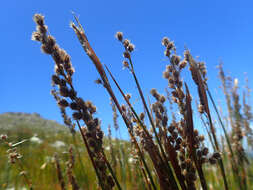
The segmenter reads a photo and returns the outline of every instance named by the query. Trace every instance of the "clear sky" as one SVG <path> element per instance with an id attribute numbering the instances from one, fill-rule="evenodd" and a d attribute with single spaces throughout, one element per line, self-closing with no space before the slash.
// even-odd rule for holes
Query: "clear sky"
<path id="1" fill-rule="evenodd" d="M 0 113 L 9 111 L 22 112 L 36 112 L 48 119 L 52 119 L 62 122 L 58 108 L 53 98 L 50 94 L 50 79 L 53 72 L 53 62 L 50 56 L 41 53 L 39 44 L 31 40 L 31 34 L 35 29 L 35 25 L 32 19 L 33 14 L 38 13 L 45 15 L 45 20 L 50 32 L 56 39 L 59 45 L 71 55 L 73 65 L 76 70 L 74 77 L 74 84 L 80 96 L 87 100 L 92 100 L 98 108 L 98 116 L 103 120 L 102 125 L 105 132 L 108 124 L 112 122 L 108 93 L 100 86 L 95 85 L 93 81 L 97 79 L 98 75 L 93 65 L 83 51 L 73 31 L 69 26 L 70 21 L 73 20 L 71 10 L 78 14 L 90 41 L 102 62 L 109 66 L 125 91 L 135 94 L 136 87 L 128 71 L 122 70 L 123 50 L 119 42 L 113 36 L 118 31 L 122 31 L 125 37 L 129 38 L 136 46 L 136 50 L 133 54 L 133 59 L 138 77 L 146 96 L 151 88 L 157 88 L 159 92 L 163 92 L 167 84 L 166 80 L 162 78 L 162 73 L 168 63 L 163 54 L 164 48 L 161 44 L 161 40 L 165 35 L 175 42 L 178 53 L 182 54 L 185 45 L 189 48 L 194 56 L 198 56 L 207 63 L 209 81 L 209 85 L 217 101 L 222 99 L 219 87 L 220 82 L 217 78 L 217 71 L 216 67 L 221 59 L 224 63 L 224 69 L 239 79 L 240 84 L 243 84 L 244 72 L 248 73 L 251 88 L 253 79 L 252 73 L 253 33 L 253 0 L 238 1 L 230 0 L 209 0 L 147 1 L 135 1 L 131 0 L 125 1 L 100 1 L 94 0 L 84 1 L 45 0 L 41 1 L 19 0 L 1 1 L 0 21 L 1 35 L 0 34 L 1 48 L 0 79 L 1 83 L 0 104 Z M 133 99 L 136 104 L 142 105 L 136 94 Z M 186 81 L 188 76 L 184 76 Z"/>

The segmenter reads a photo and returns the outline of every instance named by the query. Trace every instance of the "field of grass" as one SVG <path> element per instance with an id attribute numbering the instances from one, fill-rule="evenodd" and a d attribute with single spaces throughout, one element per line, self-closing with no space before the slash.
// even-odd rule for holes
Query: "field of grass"
<path id="1" fill-rule="evenodd" d="M 35 115 L 36 120 L 30 118 L 30 123 L 20 119 L 14 122 L 14 117 L 18 117 L 18 114 L 4 115 L 0 118 L 0 126 L 15 124 L 16 128 L 0 127 L 1 139 L 0 154 L 1 158 L 0 167 L 0 187 L 4 189 L 12 188 L 19 189 L 58 189 L 62 190 L 95 189 L 109 190 L 113 189 L 184 190 L 204 189 L 247 190 L 253 189 L 253 168 L 251 152 L 253 147 L 252 115 L 250 101 L 250 90 L 247 85 L 240 94 L 237 78 L 233 80 L 225 74 L 221 64 L 218 68 L 225 99 L 223 111 L 219 110 L 208 87 L 207 70 L 204 62 L 196 61 L 187 48 L 182 58 L 177 54 L 174 42 L 165 37 L 161 40 L 168 63 L 163 74 L 164 79 L 168 81 L 168 85 L 164 95 L 153 88 L 150 91 L 152 102 L 144 97 L 141 85 L 134 69 L 134 64 L 131 55 L 134 51 L 135 47 L 129 40 L 124 38 L 123 33 L 117 32 L 116 37 L 122 45 L 123 51 L 123 66 L 130 71 L 143 107 L 143 112 L 137 113 L 136 108 L 132 105 L 131 95 L 125 93 L 106 65 L 102 65 L 94 50 L 91 46 L 79 20 L 75 17 L 76 23 L 70 23 L 85 52 L 96 68 L 100 77 L 96 82 L 104 87 L 106 92 L 110 95 L 114 122 L 112 126 L 117 131 L 119 130 L 118 117 L 122 117 L 124 123 L 122 127 L 126 127 L 129 134 L 129 141 L 113 138 L 109 129 L 109 135 L 105 137 L 100 125 L 100 119 L 96 117 L 96 106 L 91 102 L 79 96 L 72 81 L 75 71 L 69 55 L 57 45 L 55 38 L 48 34 L 43 15 L 35 14 L 34 19 L 37 26 L 32 39 L 41 43 L 41 48 L 44 53 L 50 55 L 55 63 L 55 72 L 52 76 L 52 89 L 51 93 L 59 106 L 66 127 L 47 121 L 42 121 L 39 116 Z M 182 80 L 184 74 L 191 75 L 192 81 L 187 83 Z M 48 125 L 56 125 L 56 132 L 44 127 Z M 193 101 L 192 87 L 198 92 L 193 99 L 197 101 L 197 105 Z M 124 105 L 119 104 L 118 98 L 122 98 L 126 101 Z M 122 97 L 116 97 L 115 91 L 119 91 Z M 111 84 L 115 84 L 117 88 L 113 89 Z M 205 130 L 198 130 L 201 126 Z M 34 127 L 28 127 L 32 123 Z M 26 114 L 26 118 L 31 116 Z"/>

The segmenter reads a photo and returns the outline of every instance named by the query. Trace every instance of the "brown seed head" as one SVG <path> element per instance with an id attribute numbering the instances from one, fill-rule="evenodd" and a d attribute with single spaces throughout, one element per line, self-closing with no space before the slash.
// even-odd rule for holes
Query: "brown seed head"
<path id="1" fill-rule="evenodd" d="M 166 47 L 167 47 L 170 41 L 168 37 L 164 37 L 162 40 L 162 45 Z"/>
<path id="2" fill-rule="evenodd" d="M 221 159 L 221 156 L 219 152 L 214 152 L 212 156 L 214 158 L 218 160 L 219 159 Z"/>
<path id="3" fill-rule="evenodd" d="M 52 75 L 51 81 L 52 79 L 53 84 L 59 85 L 61 80 L 60 79 L 57 75 Z"/>
<path id="4" fill-rule="evenodd" d="M 73 110 L 79 110 L 80 108 L 77 103 L 73 102 L 70 104 L 70 108 Z"/>
<path id="5" fill-rule="evenodd" d="M 43 16 L 40 14 L 36 14 L 33 16 L 33 20 L 34 20 L 36 24 L 40 25 L 44 25 L 44 16 Z"/>
<path id="6" fill-rule="evenodd" d="M 145 116 L 146 115 L 142 112 L 139 117 L 141 118 L 139 119 L 143 121 Z"/>
<path id="7" fill-rule="evenodd" d="M 180 62 L 180 56 L 174 54 L 173 56 L 172 54 L 171 60 L 172 64 L 178 65 Z"/>
<path id="8" fill-rule="evenodd" d="M 168 71 L 164 71 L 163 74 L 163 78 L 168 79 L 169 79 L 170 75 L 170 73 Z"/>
<path id="9" fill-rule="evenodd" d="M 127 51 L 123 53 L 123 57 L 129 59 L 130 57 L 130 53 Z"/>
<path id="10" fill-rule="evenodd" d="M 160 102 L 163 103 L 167 100 L 166 99 L 164 95 L 161 95 L 160 98 Z"/>
<path id="11" fill-rule="evenodd" d="M 61 86 L 59 90 L 61 96 L 65 97 L 69 97 L 69 89 L 65 86 Z"/>
<path id="12" fill-rule="evenodd" d="M 129 101 L 131 97 L 131 94 L 128 93 L 127 95 L 126 93 L 126 97 Z"/>
<path id="13" fill-rule="evenodd" d="M 69 106 L 69 103 L 66 101 L 68 100 L 62 99 L 58 101 L 58 105 L 63 108 L 65 108 Z"/>
<path id="14" fill-rule="evenodd" d="M 135 48 L 134 44 L 130 43 L 127 48 L 129 52 L 132 52 Z"/>
<path id="15" fill-rule="evenodd" d="M 80 120 L 82 117 L 82 113 L 80 112 L 74 112 L 72 115 L 75 120 Z"/>
<path id="16" fill-rule="evenodd" d="M 129 46 L 130 42 L 128 39 L 125 39 L 123 42 L 124 47 L 127 48 Z"/>
<path id="17" fill-rule="evenodd" d="M 208 148 L 204 147 L 202 150 L 202 154 L 206 156 L 207 155 L 209 151 Z"/>
<path id="18" fill-rule="evenodd" d="M 123 62 L 123 68 L 129 68 L 129 64 L 125 59 Z"/>
<path id="19" fill-rule="evenodd" d="M 123 33 L 121 32 L 117 32 L 115 36 L 118 40 L 122 42 L 123 38 Z"/>
<path id="20" fill-rule="evenodd" d="M 185 68 L 186 64 L 187 66 L 187 62 L 184 58 L 184 60 L 180 62 L 179 67 L 179 69 L 181 69 Z"/>
<path id="21" fill-rule="evenodd" d="M 41 41 L 41 34 L 40 33 L 36 31 L 37 32 L 33 32 L 32 34 L 32 38 L 30 38 L 34 41 Z"/>

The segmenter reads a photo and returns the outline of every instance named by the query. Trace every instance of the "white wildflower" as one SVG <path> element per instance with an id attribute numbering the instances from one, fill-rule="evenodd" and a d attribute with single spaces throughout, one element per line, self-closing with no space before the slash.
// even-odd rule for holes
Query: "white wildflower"
<path id="1" fill-rule="evenodd" d="M 31 142 L 41 144 L 43 141 L 39 138 L 36 136 L 34 136 L 30 138 L 30 140 Z"/>

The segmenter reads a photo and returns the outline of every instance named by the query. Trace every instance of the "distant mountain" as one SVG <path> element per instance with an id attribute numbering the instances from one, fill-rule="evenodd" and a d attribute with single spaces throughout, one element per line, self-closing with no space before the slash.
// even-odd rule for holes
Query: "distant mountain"
<path id="1" fill-rule="evenodd" d="M 42 118 L 39 114 L 35 113 L 29 114 L 30 113 L 16 112 L 5 112 L 7 113 L 0 114 L 0 134 L 5 133 L 9 133 L 15 131 L 21 133 L 30 133 L 28 134 L 35 133 L 43 133 L 48 134 L 65 132 L 69 132 L 68 128 L 65 126 L 60 124 L 55 121 Z"/>

